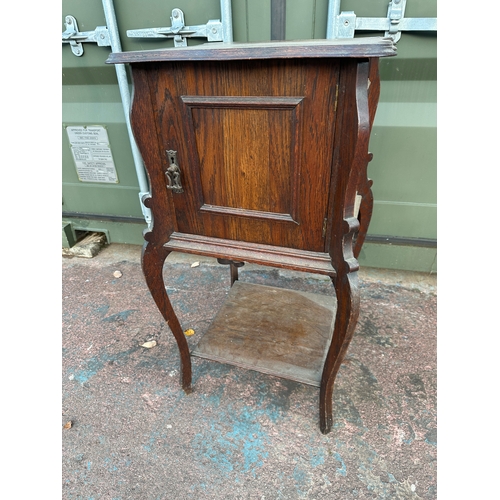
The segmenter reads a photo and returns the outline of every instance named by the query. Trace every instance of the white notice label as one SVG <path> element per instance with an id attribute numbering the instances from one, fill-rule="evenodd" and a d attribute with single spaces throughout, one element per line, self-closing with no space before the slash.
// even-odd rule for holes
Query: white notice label
<path id="1" fill-rule="evenodd" d="M 118 178 L 110 147 L 106 129 L 102 126 L 68 126 L 66 128 L 71 150 L 75 163 L 78 176 L 80 181 L 85 182 L 118 183 Z"/>

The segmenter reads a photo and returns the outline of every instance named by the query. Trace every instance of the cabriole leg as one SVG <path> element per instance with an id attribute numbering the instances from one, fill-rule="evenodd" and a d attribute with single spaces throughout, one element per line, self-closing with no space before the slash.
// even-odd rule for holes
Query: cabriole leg
<path id="1" fill-rule="evenodd" d="M 337 309 L 333 335 L 323 370 L 320 391 L 320 399 L 319 403 L 320 417 L 320 429 L 323 434 L 327 434 L 331 431 L 333 420 L 332 412 L 333 406 L 333 390 L 335 377 L 343 360 L 355 329 L 359 313 L 360 298 L 358 284 L 358 272 L 353 272 L 332 278 L 337 297 Z"/>
<path id="2" fill-rule="evenodd" d="M 143 247 L 142 256 L 142 268 L 145 278 L 148 287 L 158 308 L 171 330 L 176 340 L 179 349 L 180 357 L 181 384 L 184 391 L 188 394 L 191 392 L 192 369 L 189 348 L 186 338 L 171 304 L 170 300 L 166 291 L 163 276 L 163 266 L 166 258 L 170 252 L 162 247 L 157 247 L 147 242 Z"/>

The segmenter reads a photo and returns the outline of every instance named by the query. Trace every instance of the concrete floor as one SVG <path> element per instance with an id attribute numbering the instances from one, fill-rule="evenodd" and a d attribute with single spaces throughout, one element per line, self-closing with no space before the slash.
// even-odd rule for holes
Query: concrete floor
<path id="1" fill-rule="evenodd" d="M 358 325 L 346 359 L 338 375 L 334 395 L 334 429 L 328 436 L 319 433 L 317 388 L 193 357 L 193 393 L 188 396 L 180 389 L 178 352 L 174 339 L 155 306 L 141 273 L 139 246 L 111 244 L 91 259 L 63 257 L 62 452 L 62 499 L 343 499 L 436 499 L 436 440 L 436 276 L 390 271 L 361 269 L 361 310 Z M 194 346 L 206 329 L 229 289 L 229 270 L 212 260 L 193 256 L 170 255 L 165 269 L 168 292 L 184 329 L 193 328 L 196 333 L 187 340 Z M 240 270 L 240 280 L 333 295 L 332 283 L 317 276 L 248 265 Z M 140 345 L 155 339 L 158 345 L 149 349 Z"/>

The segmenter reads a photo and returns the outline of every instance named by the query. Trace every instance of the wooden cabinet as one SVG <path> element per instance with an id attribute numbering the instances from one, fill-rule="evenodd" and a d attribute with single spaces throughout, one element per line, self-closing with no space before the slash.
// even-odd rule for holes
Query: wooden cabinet
<path id="1" fill-rule="evenodd" d="M 142 201 L 152 210 L 153 224 L 144 236 L 143 271 L 151 293 L 178 342 L 181 360 L 181 379 L 184 390 L 191 391 L 191 354 L 296 380 L 320 388 L 320 428 L 325 434 L 331 430 L 333 382 L 354 330 L 359 310 L 359 293 L 357 287 L 357 258 L 369 223 L 373 202 L 367 173 L 369 136 L 379 95 L 378 58 L 396 54 L 391 39 L 363 38 L 354 40 L 258 43 L 254 44 L 207 44 L 195 47 L 111 54 L 108 63 L 131 63 L 135 91 L 130 121 L 150 179 L 151 195 Z M 225 304 L 195 350 L 190 353 L 184 334 L 166 293 L 162 273 L 165 258 L 172 250 L 215 257 L 230 265 L 233 285 Z M 237 268 L 246 262 L 330 275 L 336 291 L 337 303 L 327 303 L 325 298 L 295 291 L 238 283 Z M 272 326 L 284 334 L 275 344 L 263 333 Z"/>

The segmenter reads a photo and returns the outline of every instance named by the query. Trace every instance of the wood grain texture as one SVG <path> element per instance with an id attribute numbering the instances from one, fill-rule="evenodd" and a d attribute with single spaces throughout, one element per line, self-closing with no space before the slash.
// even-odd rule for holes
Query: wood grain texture
<path id="1" fill-rule="evenodd" d="M 180 359 L 180 372 L 181 386 L 188 395 L 191 391 L 192 371 L 190 354 L 188 345 L 182 328 L 168 296 L 163 276 L 163 266 L 166 258 L 170 252 L 163 248 L 159 248 L 147 242 L 143 247 L 142 258 L 142 268 L 146 283 L 159 310 L 166 321 L 175 338 L 179 349 Z"/>
<path id="2" fill-rule="evenodd" d="M 338 76 L 338 61 L 329 59 L 324 61 L 270 61 L 195 63 L 165 63 L 153 65 L 149 80 L 159 131 L 161 149 L 177 151 L 184 193 L 172 196 L 179 232 L 271 245 L 279 239 L 281 245 L 293 248 L 320 251 L 324 250 L 322 227 L 327 212 L 328 192 L 324 188 L 329 182 L 334 133 L 335 95 Z"/>
<path id="3" fill-rule="evenodd" d="M 359 228 L 359 221 L 355 216 L 355 201 L 359 179 L 366 166 L 370 131 L 370 118 L 368 98 L 368 85 L 369 61 L 361 61 L 354 67 L 354 71 L 344 73 L 349 84 L 343 87 L 343 112 L 339 118 L 339 128 L 352 139 L 339 147 L 339 153 L 334 160 L 341 163 L 334 169 L 337 173 L 333 188 L 337 200 L 332 218 L 332 236 L 330 240 L 330 251 L 333 265 L 338 273 L 332 278 L 337 296 L 337 310 L 333 335 L 324 366 L 320 391 L 320 429 L 325 435 L 331 431 L 333 421 L 332 404 L 334 381 L 352 338 L 359 314 L 360 298 L 358 284 L 358 273 L 359 265 L 354 255 L 354 238 Z"/>
<path id="4" fill-rule="evenodd" d="M 357 184 L 357 192 L 361 197 L 361 201 L 357 217 L 360 224 L 360 228 L 355 237 L 353 253 L 356 259 L 358 258 L 365 240 L 372 215 L 374 199 L 371 188 L 374 182 L 368 176 L 368 164 L 373 158 L 372 154 L 368 153 L 366 163 L 360 172 Z M 379 63 L 378 59 L 371 59 L 369 63 L 368 86 L 368 101 L 370 129 L 370 134 L 372 129 L 379 98 L 380 91 Z"/>
<path id="5" fill-rule="evenodd" d="M 279 41 L 252 43 L 233 43 L 229 44 L 214 42 L 191 47 L 127 52 L 121 52 L 111 53 L 106 62 L 110 64 L 169 61 L 213 61 L 244 60 L 281 59 L 310 59 L 334 57 L 339 58 L 359 58 L 395 56 L 397 52 L 392 38 L 370 37 L 355 39 L 319 40 Z"/>
<path id="6" fill-rule="evenodd" d="M 164 246 L 167 250 L 199 255 L 210 256 L 230 260 L 236 260 L 287 269 L 309 272 L 331 276 L 335 276 L 336 272 L 331 263 L 331 258 L 328 253 L 307 251 L 287 248 L 275 245 L 267 245 L 248 243 L 230 239 L 213 238 L 204 236 L 179 233 L 172 233 L 168 241 Z"/>
<path id="7" fill-rule="evenodd" d="M 232 288 L 226 301 L 195 349 L 192 354 L 204 358 L 226 363 L 319 387 L 328 345 L 332 334 L 335 315 L 335 301 L 333 297 L 266 286 L 236 282 Z"/>
<path id="8" fill-rule="evenodd" d="M 153 233 L 166 237 L 177 228 L 173 202 L 166 189 L 165 174 L 167 163 L 159 146 L 159 139 L 157 133 L 156 118 L 153 109 L 148 81 L 148 71 L 139 65 L 133 72 L 134 94 L 131 109 L 131 123 L 136 143 L 141 152 L 148 177 L 150 188 L 150 195 L 145 197 L 142 201 L 151 210 L 152 220 L 151 226 L 144 234 L 144 239 L 154 245 L 159 245 L 158 239 L 153 237 Z"/>
<path id="9" fill-rule="evenodd" d="M 143 267 L 146 281 L 156 303 L 177 340 L 181 361 L 181 382 L 185 391 L 191 390 L 191 362 L 187 342 L 167 294 L 162 272 L 166 256 L 172 251 L 215 257 L 230 265 L 232 289 L 229 300 L 215 322 L 223 337 L 210 335 L 198 352 L 209 358 L 320 386 L 319 412 L 321 432 L 329 433 L 333 424 L 332 401 L 335 378 L 353 335 L 359 313 L 358 256 L 370 221 L 373 198 L 367 172 L 369 139 L 379 95 L 378 57 L 395 54 L 392 40 L 366 38 L 357 40 L 207 46 L 126 54 L 111 54 L 109 62 L 131 62 L 135 90 L 132 111 L 132 127 L 149 176 L 152 194 L 143 201 L 152 210 L 153 223 L 144 236 Z M 336 311 L 298 292 L 241 289 L 236 268 L 246 262 L 327 275 L 332 279 L 337 298 Z M 184 193 L 173 193 L 166 188 L 165 172 L 168 165 L 166 150 L 176 151 Z M 251 334 L 256 316 L 263 327 L 257 336 Z M 261 333 L 275 328 L 280 334 L 274 339 Z M 285 325 L 287 336 L 282 336 L 277 324 Z M 269 292 L 276 297 L 276 301 L 261 298 Z M 354 200 L 361 195 L 359 213 Z"/>
<path id="10" fill-rule="evenodd" d="M 333 423 L 333 391 L 335 378 L 346 353 L 354 332 L 359 314 L 360 296 L 358 284 L 358 272 L 343 274 L 333 280 L 337 298 L 337 308 L 333 336 L 324 365 L 321 379 L 319 403 L 320 423 L 320 429 L 323 434 L 327 434 L 331 431 Z"/>

